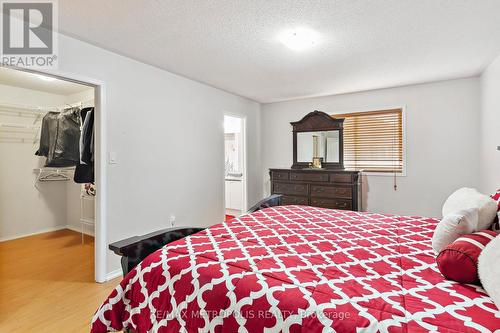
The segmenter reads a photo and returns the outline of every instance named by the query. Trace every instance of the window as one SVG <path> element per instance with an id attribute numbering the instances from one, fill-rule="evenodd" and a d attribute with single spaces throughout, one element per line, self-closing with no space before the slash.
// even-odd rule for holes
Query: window
<path id="1" fill-rule="evenodd" d="M 383 110 L 331 115 L 336 118 L 345 118 L 344 125 L 344 164 L 346 168 L 361 170 L 368 172 L 376 172 L 399 173 L 403 173 L 403 132 L 402 109 L 391 109 L 389 110 Z"/>

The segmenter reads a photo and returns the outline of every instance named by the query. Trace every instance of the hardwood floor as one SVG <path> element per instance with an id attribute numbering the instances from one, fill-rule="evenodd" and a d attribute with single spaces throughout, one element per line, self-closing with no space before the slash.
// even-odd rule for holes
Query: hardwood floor
<path id="1" fill-rule="evenodd" d="M 46 333 L 72 333 L 89 332 L 90 321 L 94 312 L 111 291 L 119 283 L 120 277 L 104 284 L 98 284 L 94 282 L 94 245 L 92 237 L 85 236 L 85 245 L 81 245 L 81 234 L 68 230 L 57 231 L 0 243 L 0 332 L 18 333 Z"/>

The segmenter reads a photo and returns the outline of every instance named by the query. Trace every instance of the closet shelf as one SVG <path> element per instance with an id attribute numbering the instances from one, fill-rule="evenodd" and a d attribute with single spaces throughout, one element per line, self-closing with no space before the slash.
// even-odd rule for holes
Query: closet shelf
<path id="1" fill-rule="evenodd" d="M 81 223 L 89 225 L 93 225 L 95 224 L 95 220 L 92 218 L 88 218 L 88 217 L 86 218 L 82 218 L 80 219 Z"/>
<path id="2" fill-rule="evenodd" d="M 40 126 L 31 125 L 14 123 L 0 123 L 0 128 L 8 128 L 23 129 L 27 129 L 32 130 L 30 129 L 35 129 L 37 130 L 41 128 Z"/>
<path id="3" fill-rule="evenodd" d="M 0 122 L 0 142 L 5 143 L 29 143 L 36 144 L 39 140 L 39 134 L 41 129 L 40 122 L 46 113 L 51 112 L 60 112 L 69 107 L 78 107 L 82 108 L 87 106 L 94 105 L 94 98 L 70 104 L 66 104 L 52 107 L 45 107 L 28 105 L 16 104 L 0 101 L 0 116 L 9 117 L 9 120 L 16 118 L 24 118 L 19 123 L 5 122 Z M 32 136 L 32 138 L 26 136 Z"/>
<path id="4" fill-rule="evenodd" d="M 93 98 L 88 100 L 70 104 L 66 104 L 55 107 L 42 107 L 26 105 L 18 104 L 6 103 L 0 101 L 0 113 L 7 113 L 15 115 L 21 116 L 25 115 L 38 117 L 43 114 L 49 112 L 59 112 L 66 108 L 71 107 L 82 107 L 86 105 L 95 103 Z"/>
<path id="5" fill-rule="evenodd" d="M 38 134 L 41 127 L 33 124 L 12 123 L 0 122 L 0 132 L 3 136 L 0 136 L 0 142 L 23 143 L 31 143 L 35 144 L 38 140 Z"/>
<path id="6" fill-rule="evenodd" d="M 0 137 L 0 142 L 5 143 L 30 143 L 34 144 L 39 141 L 37 139 L 35 140 L 31 138 L 27 138 L 11 137 Z"/>

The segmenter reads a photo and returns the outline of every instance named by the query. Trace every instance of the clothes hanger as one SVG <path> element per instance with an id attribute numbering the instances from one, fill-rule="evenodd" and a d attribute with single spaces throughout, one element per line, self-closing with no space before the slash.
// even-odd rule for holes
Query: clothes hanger
<path id="1" fill-rule="evenodd" d="M 34 187 L 38 189 L 38 182 L 59 181 L 67 181 L 72 179 L 65 173 L 70 170 L 58 169 L 53 169 L 47 170 L 49 169 L 39 168 L 41 169 L 37 169 L 38 173 L 37 178 L 36 176 Z"/>

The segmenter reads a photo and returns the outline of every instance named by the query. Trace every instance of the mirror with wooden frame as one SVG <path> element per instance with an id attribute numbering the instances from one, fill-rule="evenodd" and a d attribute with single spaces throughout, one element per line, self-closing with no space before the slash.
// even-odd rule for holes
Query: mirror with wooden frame
<path id="1" fill-rule="evenodd" d="M 329 169 L 343 169 L 343 118 L 334 118 L 327 114 L 321 111 L 313 111 L 308 114 L 299 121 L 291 123 L 293 130 L 293 169 L 310 169 L 313 162 L 313 159 L 317 161 L 321 161 L 322 168 Z"/>

